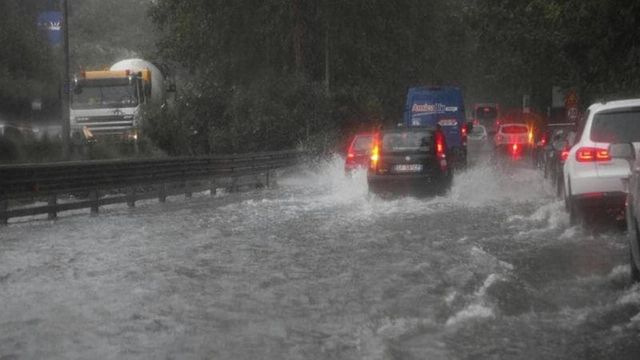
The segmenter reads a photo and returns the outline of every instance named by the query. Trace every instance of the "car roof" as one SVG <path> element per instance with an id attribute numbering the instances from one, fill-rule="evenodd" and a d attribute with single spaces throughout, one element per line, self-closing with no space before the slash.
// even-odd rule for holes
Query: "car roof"
<path id="1" fill-rule="evenodd" d="M 640 97 L 635 99 L 618 100 L 614 101 L 594 103 L 588 108 L 591 113 L 593 113 L 606 110 L 610 110 L 619 108 L 634 107 L 640 106 Z"/>
<path id="2" fill-rule="evenodd" d="M 380 130 L 382 134 L 393 133 L 414 132 L 435 131 L 435 127 L 429 127 L 409 126 L 411 127 L 407 127 L 393 128 Z"/>
<path id="3" fill-rule="evenodd" d="M 505 123 L 500 125 L 501 129 L 502 127 L 511 126 L 516 126 L 527 127 L 528 129 L 528 125 L 523 123 Z"/>

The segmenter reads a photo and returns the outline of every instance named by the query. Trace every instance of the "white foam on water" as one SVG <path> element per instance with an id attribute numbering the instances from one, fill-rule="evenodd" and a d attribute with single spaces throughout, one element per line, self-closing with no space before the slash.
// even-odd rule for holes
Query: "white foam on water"
<path id="1" fill-rule="evenodd" d="M 424 323 L 430 323 L 424 319 L 410 318 L 384 318 L 377 321 L 360 327 L 357 332 L 357 338 L 356 345 L 360 356 L 365 359 L 385 359 L 387 347 L 386 344 L 388 341 L 415 331 L 420 326 Z"/>
<path id="2" fill-rule="evenodd" d="M 629 266 L 627 265 L 618 265 L 613 268 L 608 275 L 607 278 L 611 280 L 618 280 L 627 279 L 629 275 Z"/>
<path id="3" fill-rule="evenodd" d="M 504 170 L 486 162 L 483 162 L 464 171 L 454 173 L 454 184 L 450 195 L 451 199 L 474 207 L 506 202 L 536 202 L 552 196 L 537 170 L 526 168 L 521 168 Z"/>
<path id="4" fill-rule="evenodd" d="M 628 304 L 640 304 L 640 284 L 636 284 L 626 291 L 624 293 L 617 301 L 617 303 L 621 305 Z"/>
<path id="5" fill-rule="evenodd" d="M 492 309 L 482 304 L 471 304 L 451 317 L 446 321 L 446 326 L 453 326 L 466 321 L 474 319 L 484 319 L 496 317 Z"/>

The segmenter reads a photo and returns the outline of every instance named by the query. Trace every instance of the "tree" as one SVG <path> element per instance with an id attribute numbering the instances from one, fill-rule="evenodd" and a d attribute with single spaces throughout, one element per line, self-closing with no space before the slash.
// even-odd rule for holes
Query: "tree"
<path id="1" fill-rule="evenodd" d="M 35 98 L 53 98 L 57 96 L 57 75 L 55 71 L 54 59 L 42 35 L 38 30 L 36 22 L 38 11 L 42 9 L 35 0 L 24 1 L 14 0 L 2 0 L 0 4 L 0 11 L 3 15 L 3 20 L 0 24 L 0 48 L 2 52 L 0 56 L 0 102 L 2 106 L 0 112 L 18 114 L 25 113 L 30 107 L 31 101 Z"/>

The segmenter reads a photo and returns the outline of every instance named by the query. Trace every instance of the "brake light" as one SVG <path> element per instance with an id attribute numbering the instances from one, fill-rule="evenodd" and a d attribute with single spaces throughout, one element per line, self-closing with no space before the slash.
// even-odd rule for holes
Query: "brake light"
<path id="1" fill-rule="evenodd" d="M 583 147 L 578 149 L 576 153 L 576 160 L 579 162 L 583 162 L 610 161 L 611 159 L 610 155 L 607 149 L 588 147 Z"/>
<path id="2" fill-rule="evenodd" d="M 563 149 L 561 153 L 561 155 L 560 157 L 563 162 L 567 160 L 569 155 L 569 150 L 567 149 Z"/>
<path id="3" fill-rule="evenodd" d="M 461 129 L 461 133 L 463 137 L 467 136 L 467 125 L 465 125 L 467 124 L 463 125 Z"/>
<path id="4" fill-rule="evenodd" d="M 353 161 L 355 157 L 354 149 L 354 145 L 356 140 L 356 138 L 354 138 L 351 143 L 347 152 L 347 162 L 349 163 L 353 162 Z"/>
<path id="5" fill-rule="evenodd" d="M 434 136 L 435 138 L 436 155 L 440 158 L 442 158 L 446 157 L 445 152 L 445 141 L 443 133 L 440 131 L 436 131 Z"/>
<path id="6" fill-rule="evenodd" d="M 438 129 L 434 134 L 434 138 L 436 154 L 440 167 L 442 171 L 446 171 L 448 165 L 446 159 L 446 143 L 444 134 Z"/>
<path id="7" fill-rule="evenodd" d="M 376 170 L 378 168 L 378 164 L 380 159 L 380 145 L 379 136 L 377 133 L 373 138 L 371 152 L 370 163 L 370 167 L 372 170 Z"/>
<path id="8" fill-rule="evenodd" d="M 518 152 L 518 144 L 513 144 L 512 147 L 512 151 L 514 154 Z"/>

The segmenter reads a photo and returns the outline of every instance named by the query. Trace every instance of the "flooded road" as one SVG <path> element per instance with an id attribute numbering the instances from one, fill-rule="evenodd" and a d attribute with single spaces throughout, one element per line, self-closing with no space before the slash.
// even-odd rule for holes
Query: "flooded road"
<path id="1" fill-rule="evenodd" d="M 135 209 L 113 208 L 96 217 L 72 214 L 53 223 L 42 221 L 17 223 L 0 230 L 0 359 L 123 359 L 640 359 L 640 287 L 629 285 L 625 234 L 613 224 L 605 228 L 571 227 L 562 204 L 540 174 L 526 165 L 496 168 L 481 158 L 468 171 L 457 173 L 451 192 L 444 197 L 380 199 L 368 195 L 364 171 L 345 179 L 339 157 L 281 177 L 277 188 L 258 192 L 196 197 L 189 201 L 176 198 L 166 204 L 146 203 Z"/>

